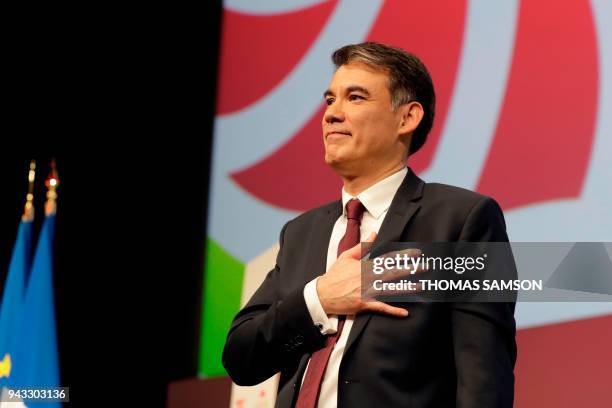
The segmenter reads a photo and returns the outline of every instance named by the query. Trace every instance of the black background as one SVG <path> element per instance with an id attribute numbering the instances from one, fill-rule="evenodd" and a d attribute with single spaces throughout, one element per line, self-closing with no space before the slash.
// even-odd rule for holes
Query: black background
<path id="1" fill-rule="evenodd" d="M 207 1 L 191 8 L 180 5 L 104 8 L 53 5 L 49 10 L 31 9 L 7 14 L 3 52 L 2 127 L 0 170 L 0 285 L 3 285 L 26 193 L 29 159 L 38 160 L 35 229 L 39 231 L 43 216 L 44 184 L 52 156 L 56 158 L 60 178 L 55 249 L 55 289 L 61 384 L 71 388 L 71 406 L 165 406 L 167 384 L 173 380 L 196 376 L 198 341 L 210 157 L 221 18 L 221 1 Z"/>

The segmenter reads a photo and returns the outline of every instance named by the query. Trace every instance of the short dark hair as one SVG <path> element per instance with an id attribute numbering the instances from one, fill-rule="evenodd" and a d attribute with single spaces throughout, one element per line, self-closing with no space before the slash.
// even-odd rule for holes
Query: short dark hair
<path id="1" fill-rule="evenodd" d="M 336 68 L 354 61 L 358 61 L 386 71 L 389 77 L 389 89 L 391 96 L 391 103 L 393 111 L 404 104 L 414 101 L 418 102 L 423 106 L 424 115 L 421 121 L 413 133 L 411 144 L 409 148 L 409 155 L 416 153 L 424 144 L 433 124 L 435 113 L 435 93 L 432 80 L 427 69 L 418 57 L 402 49 L 374 42 L 367 42 L 359 44 L 351 44 L 338 49 L 332 54 L 332 60 Z"/>

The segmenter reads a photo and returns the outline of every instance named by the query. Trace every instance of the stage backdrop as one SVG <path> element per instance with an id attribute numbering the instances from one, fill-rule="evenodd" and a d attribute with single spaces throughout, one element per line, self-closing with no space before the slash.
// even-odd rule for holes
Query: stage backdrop
<path id="1" fill-rule="evenodd" d="M 219 358 L 231 319 L 239 308 L 247 266 L 273 246 L 284 223 L 304 211 L 340 197 L 340 181 L 324 164 L 320 122 L 323 109 L 322 95 L 332 75 L 331 52 L 342 45 L 372 40 L 399 46 L 418 55 L 429 68 L 436 87 L 438 105 L 435 124 L 426 146 L 407 163 L 425 180 L 457 185 L 492 196 L 504 207 L 511 241 L 612 241 L 612 55 L 612 3 L 607 0 L 404 1 L 396 0 L 273 1 L 229 0 L 224 3 L 222 39 L 215 130 L 201 334 L 200 375 L 207 377 L 226 376 Z M 612 303 L 522 303 L 517 306 L 519 357 L 517 368 L 517 406 L 600 406 L 611 397 Z"/>

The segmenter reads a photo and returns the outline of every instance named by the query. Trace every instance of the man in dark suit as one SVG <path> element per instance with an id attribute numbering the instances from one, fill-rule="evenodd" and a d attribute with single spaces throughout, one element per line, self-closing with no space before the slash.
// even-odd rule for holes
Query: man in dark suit
<path id="1" fill-rule="evenodd" d="M 424 302 L 393 304 L 364 300 L 361 295 L 360 241 L 387 242 L 508 242 L 502 210 L 493 199 L 456 187 L 424 182 L 405 166 L 406 159 L 423 145 L 433 123 L 435 98 L 432 81 L 424 65 L 414 56 L 402 50 L 377 43 L 367 43 L 342 47 L 331 56 L 337 68 L 325 96 L 327 107 L 322 122 L 326 161 L 343 179 L 342 200 L 311 210 L 287 223 L 280 233 L 280 248 L 275 266 L 250 300 L 233 320 L 223 355 L 223 363 L 234 382 L 241 385 L 253 385 L 281 372 L 277 407 L 372 407 L 509 407 L 513 405 L 514 367 L 516 357 L 514 303 Z"/>

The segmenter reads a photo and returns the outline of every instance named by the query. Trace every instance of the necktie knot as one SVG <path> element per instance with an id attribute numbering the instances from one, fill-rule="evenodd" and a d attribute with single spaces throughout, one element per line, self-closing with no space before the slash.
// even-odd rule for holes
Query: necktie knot
<path id="1" fill-rule="evenodd" d="M 353 199 L 347 202 L 346 207 L 347 218 L 357 220 L 359 223 L 365 210 L 365 208 L 361 202 L 357 199 Z"/>

